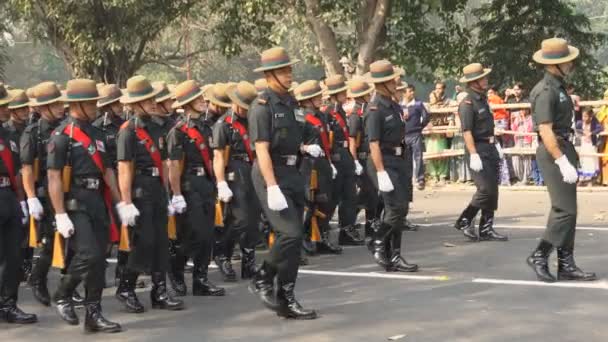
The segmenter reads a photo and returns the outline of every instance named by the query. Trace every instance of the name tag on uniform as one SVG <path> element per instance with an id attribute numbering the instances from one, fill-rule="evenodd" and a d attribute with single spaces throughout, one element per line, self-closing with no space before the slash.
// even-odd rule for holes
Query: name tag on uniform
<path id="1" fill-rule="evenodd" d="M 387 122 L 393 119 L 393 115 L 392 114 L 386 117 L 385 118 L 385 122 Z"/>
<path id="2" fill-rule="evenodd" d="M 72 147 L 75 147 L 82 146 L 82 143 L 78 142 L 76 142 L 72 144 Z"/>
<path id="3" fill-rule="evenodd" d="M 342 145 L 344 145 L 341 147 L 345 148 L 348 148 L 348 141 L 343 141 Z"/>
<path id="4" fill-rule="evenodd" d="M 287 160 L 286 163 L 288 166 L 292 166 L 296 165 L 297 159 L 297 155 L 290 155 L 285 159 Z"/>
<path id="5" fill-rule="evenodd" d="M 102 152 L 106 152 L 104 143 L 102 141 L 96 140 L 96 146 L 98 151 Z"/>
<path id="6" fill-rule="evenodd" d="M 483 107 L 479 109 L 479 113 L 483 113 L 486 112 L 486 108 L 484 107 Z"/>
<path id="7" fill-rule="evenodd" d="M 274 117 L 277 118 L 284 118 L 285 116 L 285 114 L 283 113 L 278 113 L 274 114 Z"/>
<path id="8" fill-rule="evenodd" d="M 14 152 L 18 152 L 19 150 L 16 143 L 14 141 L 10 141 L 10 147 L 13 153 Z"/>
<path id="9" fill-rule="evenodd" d="M 567 95 L 565 93 L 561 92 L 559 94 L 559 99 L 560 103 L 567 101 Z"/>

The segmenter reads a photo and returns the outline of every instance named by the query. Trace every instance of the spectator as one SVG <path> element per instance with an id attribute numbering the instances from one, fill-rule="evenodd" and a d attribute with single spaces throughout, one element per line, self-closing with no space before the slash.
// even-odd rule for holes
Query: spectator
<path id="1" fill-rule="evenodd" d="M 575 94 L 575 88 L 573 84 L 568 84 L 566 88 L 567 94 L 570 96 L 574 106 L 575 116 L 575 120 L 573 123 L 573 127 L 575 122 L 581 121 L 581 117 L 580 96 L 576 95 Z"/>
<path id="2" fill-rule="evenodd" d="M 466 182 L 471 181 L 471 179 L 468 166 L 464 156 L 453 157 L 449 159 L 449 172 L 450 180 L 453 182 L 465 183 Z M 454 134 L 452 141 L 451 149 L 456 150 L 465 150 L 465 145 L 463 135 L 460 129 Z M 450 126 L 461 128 L 461 124 L 460 117 L 457 112 L 450 121 Z"/>
<path id="3" fill-rule="evenodd" d="M 503 156 L 503 160 L 501 161 L 500 184 L 503 185 L 510 185 L 512 181 L 516 181 L 514 178 L 513 165 L 510 156 Z M 493 109 L 495 129 L 498 130 L 510 130 L 510 117 L 509 112 L 505 109 Z M 500 96 L 496 87 L 491 87 L 488 91 L 488 103 L 491 105 L 497 105 L 504 104 L 504 100 Z M 497 139 L 501 146 L 505 148 L 513 146 L 512 136 L 498 133 L 497 135 Z"/>
<path id="4" fill-rule="evenodd" d="M 436 160 L 429 160 L 427 163 L 427 168 L 430 178 L 435 181 L 440 185 L 443 185 L 447 179 L 448 175 L 448 159 L 438 159 Z M 441 82 L 437 82 L 435 85 L 435 90 L 432 91 L 429 96 L 429 104 L 431 109 L 447 107 L 450 103 L 445 94 L 445 83 Z M 440 153 L 448 148 L 448 140 L 444 134 L 431 134 L 425 139 L 426 145 L 426 152 L 431 153 Z M 435 126 L 447 126 L 448 124 L 447 116 L 443 114 L 433 114 L 430 127 Z"/>
<path id="5" fill-rule="evenodd" d="M 528 181 L 532 179 L 532 161 L 534 156 L 530 154 L 517 154 L 512 156 L 512 161 L 514 170 L 514 174 L 520 181 L 520 185 L 526 185 Z M 521 133 L 532 133 L 535 131 L 531 114 L 529 110 L 517 110 L 512 113 L 511 126 L 511 130 Z M 533 148 L 535 138 L 531 135 L 514 135 L 514 147 L 519 148 Z"/>
<path id="6" fill-rule="evenodd" d="M 596 116 L 598 121 L 603 127 L 603 131 L 608 132 L 608 106 L 604 105 L 600 109 Z M 608 157 L 604 156 L 605 157 L 601 157 L 601 184 L 605 186 L 608 185 Z M 598 150 L 603 154 L 608 154 L 608 142 L 607 144 L 608 136 L 603 136 L 599 139 L 599 143 Z M 604 100 L 608 100 L 608 89 L 604 94 Z"/>
<path id="7" fill-rule="evenodd" d="M 585 108 L 582 112 L 582 120 L 577 121 L 576 126 L 576 130 L 577 138 L 580 142 L 580 148 L 579 153 L 584 154 L 593 154 L 597 153 L 597 145 L 598 135 L 603 129 L 602 125 L 597 120 L 594 116 L 591 108 Z M 591 186 L 594 178 L 597 174 L 599 170 L 599 161 L 597 156 L 586 156 L 584 155 L 580 157 L 579 181 L 581 185 L 586 185 Z"/>
<path id="8" fill-rule="evenodd" d="M 425 186 L 425 171 L 423 161 L 424 139 L 421 131 L 429 124 L 430 118 L 422 102 L 415 98 L 415 87 L 412 85 L 407 85 L 405 91 L 402 103 L 406 117 L 406 129 L 405 142 L 409 149 L 409 153 L 412 153 L 413 167 L 413 174 L 416 179 L 418 189 L 423 190 Z"/>

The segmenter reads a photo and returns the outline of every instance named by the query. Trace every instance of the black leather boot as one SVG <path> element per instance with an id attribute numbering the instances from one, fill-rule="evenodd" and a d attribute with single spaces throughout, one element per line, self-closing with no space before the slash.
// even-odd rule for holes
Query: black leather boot
<path id="1" fill-rule="evenodd" d="M 137 273 L 123 268 L 119 278 L 120 282 L 117 288 L 115 297 L 121 302 L 122 302 L 126 311 L 130 313 L 142 313 L 146 310 L 139 300 L 135 292 L 135 286 L 137 279 Z"/>
<path id="2" fill-rule="evenodd" d="M 184 304 L 181 300 L 172 298 L 172 296 L 168 293 L 166 283 L 166 274 L 163 272 L 153 272 L 151 277 L 153 284 L 151 292 L 151 298 L 152 308 L 159 309 L 167 309 L 165 310 L 175 311 L 184 309 Z"/>
<path id="3" fill-rule="evenodd" d="M 479 238 L 475 230 L 474 219 L 480 209 L 469 205 L 462 213 L 454 225 L 454 228 L 460 230 L 464 235 L 466 237 L 471 241 L 479 241 Z"/>
<path id="4" fill-rule="evenodd" d="M 387 252 L 388 246 L 387 247 L 388 238 L 392 229 L 390 228 L 392 227 L 384 223 L 381 223 L 377 230 L 374 232 L 374 236 L 371 242 L 370 247 L 374 259 L 376 263 L 385 269 L 391 265 L 391 263 L 387 256 Z"/>
<path id="5" fill-rule="evenodd" d="M 70 275 L 64 275 L 61 280 L 53 299 L 56 304 L 56 309 L 59 316 L 66 322 L 71 325 L 79 325 L 79 320 L 74 310 L 74 306 L 72 302 L 72 295 L 75 289 L 81 281 L 80 278 L 74 277 Z"/>
<path id="6" fill-rule="evenodd" d="M 321 235 L 321 241 L 317 243 L 316 242 L 317 247 L 317 251 L 321 254 L 341 254 L 343 250 L 341 247 L 334 244 L 330 241 L 329 236 L 329 229 L 320 229 L 322 230 Z"/>
<path id="7" fill-rule="evenodd" d="M 548 265 L 548 259 L 550 255 L 553 250 L 552 244 L 544 240 L 541 240 L 538 246 L 535 250 L 532 255 L 527 258 L 527 263 L 533 270 L 535 272 L 538 279 L 540 281 L 551 283 L 556 281 L 555 277 L 550 273 Z"/>
<path id="8" fill-rule="evenodd" d="M 227 256 L 223 255 L 215 256 L 214 260 L 219 269 L 220 273 L 221 273 L 225 282 L 236 282 L 237 280 L 236 273 L 232 266 L 231 258 Z"/>
<path id="9" fill-rule="evenodd" d="M 85 300 L 84 299 L 76 289 L 75 289 L 71 297 L 72 302 L 75 308 L 83 308 Z"/>
<path id="10" fill-rule="evenodd" d="M 35 276 L 31 276 L 28 283 L 32 291 L 33 297 L 41 304 L 45 306 L 50 306 L 50 294 L 47 285 L 47 278 L 39 278 Z"/>
<path id="11" fill-rule="evenodd" d="M 122 327 L 118 323 L 112 322 L 106 319 L 102 314 L 102 309 L 99 301 L 95 301 L 97 302 L 86 303 L 85 306 L 86 311 L 85 316 L 84 328 L 85 332 L 90 333 L 98 332 L 107 333 L 116 333 L 122 331 Z"/>
<path id="12" fill-rule="evenodd" d="M 33 268 L 33 264 L 31 256 L 31 254 L 29 258 L 24 258 L 23 263 L 21 269 L 22 280 L 20 281 L 26 282 L 30 279 Z"/>
<path id="13" fill-rule="evenodd" d="M 241 279 L 250 279 L 254 276 L 256 271 L 255 256 L 255 249 L 242 248 L 241 253 L 242 258 L 241 261 Z"/>
<path id="14" fill-rule="evenodd" d="M 365 244 L 364 239 L 361 238 L 358 231 L 356 227 L 352 225 L 341 228 L 339 234 L 339 245 L 344 246 L 359 246 Z"/>
<path id="15" fill-rule="evenodd" d="M 295 283 L 291 282 L 282 285 L 279 289 L 278 294 L 278 298 L 280 303 L 280 307 L 277 313 L 278 316 L 290 319 L 307 320 L 317 319 L 317 313 L 313 310 L 307 310 L 302 307 L 296 299 L 294 290 L 295 286 Z"/>
<path id="16" fill-rule="evenodd" d="M 176 296 L 181 297 L 187 295 L 187 287 L 185 283 L 184 274 L 184 258 L 181 252 L 179 252 L 179 246 L 172 246 L 170 249 L 170 255 L 169 259 L 170 263 L 170 269 L 168 273 L 168 277 L 172 288 L 174 291 Z"/>
<path id="17" fill-rule="evenodd" d="M 597 279 L 596 273 L 590 272 L 584 272 L 576 265 L 573 254 L 573 248 L 557 248 L 558 262 L 558 268 L 557 279 L 560 280 L 588 281 L 592 281 Z"/>
<path id="18" fill-rule="evenodd" d="M 193 271 L 193 275 L 192 296 L 225 296 L 225 288 L 218 287 L 209 281 L 207 276 L 208 272 L 208 267 L 206 266 L 196 264 Z"/>
<path id="19" fill-rule="evenodd" d="M 404 230 L 407 231 L 417 231 L 419 226 L 418 225 L 413 223 L 409 220 L 406 217 L 405 222 L 405 226 Z"/>
<path id="20" fill-rule="evenodd" d="M 23 312 L 16 304 L 16 299 L 12 298 L 0 298 L 0 319 L 4 319 L 7 323 L 18 324 L 29 324 L 36 323 L 38 320 L 36 315 Z"/>
<path id="21" fill-rule="evenodd" d="M 494 211 L 490 211 L 482 210 L 479 227 L 479 237 L 481 241 L 508 241 L 508 237 L 500 234 L 493 229 L 494 219 Z"/>
<path id="22" fill-rule="evenodd" d="M 259 298 L 266 307 L 274 311 L 278 310 L 280 306 L 275 296 L 274 287 L 274 276 L 276 272 L 265 260 L 264 262 L 257 271 L 250 283 L 249 289 L 252 293 L 257 294 Z"/>
<path id="23" fill-rule="evenodd" d="M 414 272 L 418 271 L 418 265 L 414 264 L 410 264 L 402 257 L 401 252 L 401 248 L 402 232 L 398 230 L 394 230 L 391 234 L 390 247 L 390 265 L 385 269 L 389 272 Z"/>

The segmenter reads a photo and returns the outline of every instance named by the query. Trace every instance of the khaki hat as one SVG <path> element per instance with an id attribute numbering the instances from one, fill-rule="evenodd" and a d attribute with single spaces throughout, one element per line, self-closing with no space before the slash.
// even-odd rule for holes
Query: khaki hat
<path id="1" fill-rule="evenodd" d="M 34 88 L 35 87 L 31 87 L 26 89 L 26 94 L 29 99 L 33 99 L 35 97 Z"/>
<path id="2" fill-rule="evenodd" d="M 359 79 L 354 79 L 350 81 L 348 86 L 347 97 L 352 98 L 358 98 L 366 95 L 371 93 L 374 89 L 373 85 L 371 85 L 362 78 L 357 78 Z"/>
<path id="3" fill-rule="evenodd" d="M 48 81 L 50 82 L 43 82 L 37 85 L 33 89 L 33 96 L 30 100 L 30 106 L 37 106 L 48 105 L 53 103 L 62 101 L 62 94 L 58 87 L 56 83 Z"/>
<path id="4" fill-rule="evenodd" d="M 217 83 L 211 87 L 206 91 L 205 96 L 211 103 L 221 107 L 230 108 L 231 104 L 230 98 L 228 97 L 227 92 L 228 85 L 224 83 Z"/>
<path id="5" fill-rule="evenodd" d="M 459 81 L 462 83 L 466 83 L 474 81 L 485 77 L 491 73 L 492 69 L 488 68 L 484 68 L 482 64 L 478 63 L 473 63 L 468 65 L 463 68 L 463 77 L 461 77 Z"/>
<path id="6" fill-rule="evenodd" d="M 124 104 L 131 104 L 143 101 L 149 99 L 153 98 L 163 90 L 160 88 L 154 88 L 150 82 L 145 76 L 138 75 L 130 78 L 127 82 L 127 87 L 126 94 L 120 98 L 120 102 Z"/>
<path id="7" fill-rule="evenodd" d="M 288 92 L 292 92 L 301 84 L 295 81 L 294 80 L 291 84 L 290 89 L 289 87 Z"/>
<path id="8" fill-rule="evenodd" d="M 569 62 L 575 60 L 579 55 L 579 49 L 569 45 L 567 41 L 561 38 L 552 38 L 541 41 L 541 49 L 536 52 L 533 56 L 533 60 L 539 64 L 548 65 L 554 65 Z"/>
<path id="9" fill-rule="evenodd" d="M 95 101 L 101 98 L 98 93 L 96 84 L 93 80 L 87 79 L 75 79 L 67 82 L 66 92 L 64 96 L 62 96 L 61 101 L 66 102 L 76 102 Z"/>
<path id="10" fill-rule="evenodd" d="M 390 61 L 386 60 L 380 60 L 375 62 L 370 65 L 370 71 L 367 73 L 365 75 L 371 83 L 382 83 L 390 81 L 396 79 L 402 75 L 402 69 L 395 68 Z"/>
<path id="11" fill-rule="evenodd" d="M 326 91 L 327 95 L 334 95 L 344 91 L 347 91 L 348 87 L 346 84 L 345 79 L 343 75 L 335 75 L 328 77 L 325 81 Z"/>
<path id="12" fill-rule="evenodd" d="M 4 106 L 9 104 L 11 102 L 12 98 L 11 96 L 6 89 L 4 85 L 5 84 L 0 83 L 0 106 Z"/>
<path id="13" fill-rule="evenodd" d="M 299 62 L 297 59 L 291 60 L 286 51 L 283 47 L 276 47 L 263 51 L 261 55 L 261 66 L 253 70 L 256 72 L 260 72 L 274 70 L 282 68 L 293 65 Z"/>
<path id="14" fill-rule="evenodd" d="M 266 79 L 262 78 L 258 78 L 260 79 L 255 80 L 254 85 L 256 89 L 257 92 L 261 92 L 267 89 L 268 85 Z"/>
<path id="15" fill-rule="evenodd" d="M 255 86 L 249 82 L 243 81 L 236 84 L 228 87 L 227 94 L 231 101 L 238 106 L 248 110 L 250 107 L 250 105 L 257 96 L 258 95 Z"/>
<path id="16" fill-rule="evenodd" d="M 395 88 L 398 90 L 402 90 L 406 88 L 407 87 L 407 83 L 402 80 L 397 81 L 399 82 L 397 87 Z"/>
<path id="17" fill-rule="evenodd" d="M 318 81 L 314 80 L 309 80 L 302 83 L 294 89 L 295 96 L 297 101 L 302 101 L 316 97 L 322 95 L 322 89 Z"/>
<path id="18" fill-rule="evenodd" d="M 188 80 L 183 82 L 176 86 L 174 91 L 176 99 L 172 106 L 173 109 L 176 109 L 185 105 L 191 102 L 197 98 L 203 95 L 204 92 L 201 88 L 199 83 L 193 80 Z"/>
<path id="19" fill-rule="evenodd" d="M 159 103 L 172 98 L 172 96 L 173 96 L 166 83 L 162 81 L 157 81 L 159 82 L 153 82 L 153 84 L 152 84 L 154 88 L 161 88 L 160 92 L 156 95 L 156 102 Z"/>
<path id="20" fill-rule="evenodd" d="M 29 105 L 29 99 L 26 94 L 24 90 L 18 89 L 20 90 L 16 90 L 12 91 L 12 99 L 10 103 L 8 108 L 12 110 L 13 109 L 18 109 L 26 107 Z"/>
<path id="21" fill-rule="evenodd" d="M 98 90 L 101 97 L 97 104 L 97 107 L 100 108 L 111 104 L 119 101 L 123 94 L 119 87 L 115 84 L 109 84 L 103 86 Z"/>

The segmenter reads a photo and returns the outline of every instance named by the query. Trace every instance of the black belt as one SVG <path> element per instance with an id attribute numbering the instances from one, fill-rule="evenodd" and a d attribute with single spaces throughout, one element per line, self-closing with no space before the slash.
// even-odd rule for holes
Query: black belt
<path id="1" fill-rule="evenodd" d="M 230 155 L 230 159 L 233 160 L 238 160 L 243 161 L 250 162 L 250 158 L 249 158 L 248 154 L 244 153 L 246 154 L 234 154 Z"/>
<path id="2" fill-rule="evenodd" d="M 189 167 L 187 170 L 188 174 L 196 176 L 206 176 L 207 173 L 204 167 L 202 166 L 198 167 Z"/>
<path id="3" fill-rule="evenodd" d="M 486 137 L 484 138 L 474 138 L 474 142 L 477 143 L 483 143 L 494 144 L 495 142 L 495 138 L 493 137 Z"/>
<path id="4" fill-rule="evenodd" d="M 273 164 L 276 164 L 288 166 L 296 166 L 298 156 L 294 154 L 295 155 L 272 155 L 271 159 L 272 157 Z"/>
<path id="5" fill-rule="evenodd" d="M 402 146 L 397 146 L 395 147 L 381 147 L 381 151 L 383 155 L 400 156 L 400 157 L 405 155 L 405 148 Z"/>
<path id="6" fill-rule="evenodd" d="M 339 153 L 335 153 L 330 156 L 331 161 L 336 162 L 337 162 L 341 161 L 342 157 L 341 159 L 341 154 Z"/>
<path id="7" fill-rule="evenodd" d="M 368 158 L 369 154 L 368 152 L 361 152 L 357 153 L 358 160 L 359 159 L 366 160 Z"/>
<path id="8" fill-rule="evenodd" d="M 101 186 L 103 181 L 98 178 L 80 177 L 78 178 L 74 178 L 73 181 L 73 185 L 77 187 L 82 188 L 89 190 L 99 190 Z"/>
<path id="9" fill-rule="evenodd" d="M 555 132 L 554 133 L 556 138 L 564 140 L 566 142 L 571 142 L 572 135 L 570 134 L 559 134 Z M 539 143 L 543 143 L 541 135 L 537 132 L 538 136 L 538 139 Z"/>
<path id="10" fill-rule="evenodd" d="M 160 176 L 160 172 L 159 168 L 153 167 L 148 167 L 150 168 L 136 169 L 134 174 L 139 175 L 155 177 L 159 177 Z"/>
<path id="11" fill-rule="evenodd" d="M 9 177 L 7 176 L 0 176 L 0 188 L 6 188 L 11 187 L 11 181 Z"/>
<path id="12" fill-rule="evenodd" d="M 47 191 L 46 187 L 42 186 L 36 188 L 36 196 L 39 198 L 46 198 L 48 194 L 47 195 Z"/>

